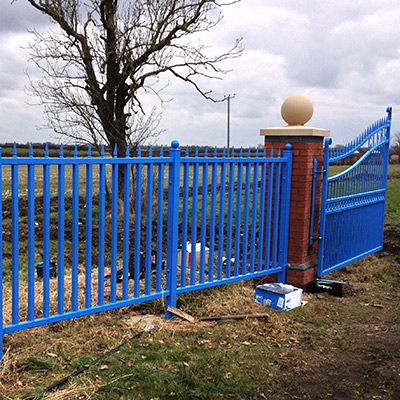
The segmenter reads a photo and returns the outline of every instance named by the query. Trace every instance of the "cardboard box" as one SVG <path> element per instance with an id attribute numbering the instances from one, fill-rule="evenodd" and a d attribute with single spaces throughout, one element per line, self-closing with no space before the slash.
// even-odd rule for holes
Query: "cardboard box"
<path id="1" fill-rule="evenodd" d="M 186 266 L 191 266 L 192 248 L 191 243 L 188 243 L 186 249 Z M 195 251 L 196 263 L 195 261 L 196 266 L 200 265 L 201 244 L 202 243 L 196 243 Z M 205 265 L 208 265 L 209 252 L 209 248 L 205 245 Z M 178 256 L 177 265 L 181 267 L 182 255 L 182 249 L 178 250 Z"/>
<path id="2" fill-rule="evenodd" d="M 285 310 L 289 310 L 302 305 L 302 289 L 297 288 L 291 285 L 276 283 L 267 283 L 269 284 L 260 285 L 256 287 L 254 299 L 257 303 L 270 306 L 273 308 Z"/>

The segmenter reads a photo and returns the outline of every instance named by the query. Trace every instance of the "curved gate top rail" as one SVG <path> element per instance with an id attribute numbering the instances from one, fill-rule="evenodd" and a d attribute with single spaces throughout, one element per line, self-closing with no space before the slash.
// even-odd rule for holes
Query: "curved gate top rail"
<path id="1" fill-rule="evenodd" d="M 386 192 L 387 171 L 389 155 L 390 132 L 392 109 L 388 107 L 386 117 L 377 121 L 369 127 L 357 138 L 345 146 L 338 148 L 329 148 L 332 139 L 325 140 L 324 171 L 322 186 L 319 251 L 318 262 L 318 276 L 320 277 L 339 268 L 379 250 L 382 248 Z M 329 164 L 343 159 L 350 156 L 360 149 L 365 147 L 367 146 L 365 153 L 351 166 L 339 174 L 329 177 Z"/>
<path id="2" fill-rule="evenodd" d="M 362 133 L 358 137 L 352 141 L 341 147 L 328 148 L 328 153 L 329 163 L 341 160 L 349 156 L 361 148 L 366 142 L 368 145 L 368 150 L 375 145 L 383 142 L 390 139 L 389 135 L 390 130 L 384 128 L 390 128 L 391 122 L 392 107 L 387 107 L 387 116 L 378 120 L 371 125 Z"/>

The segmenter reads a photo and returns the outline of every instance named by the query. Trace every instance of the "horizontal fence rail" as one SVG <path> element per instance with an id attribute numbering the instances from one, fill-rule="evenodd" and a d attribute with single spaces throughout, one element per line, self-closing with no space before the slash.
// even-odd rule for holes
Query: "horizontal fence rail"
<path id="1" fill-rule="evenodd" d="M 277 273 L 280 281 L 284 282 L 287 259 L 287 243 L 292 152 L 289 144 L 277 158 L 242 150 L 238 156 L 205 152 L 203 156 L 183 154 L 175 140 L 167 155 L 162 148 L 158 157 L 153 157 L 151 148 L 145 157 L 138 151 L 137 157 L 129 157 L 129 148 L 125 158 L 106 157 L 103 149 L 98 157 L 91 154 L 90 147 L 86 157 L 79 157 L 76 149 L 73 157 L 64 158 L 62 146 L 58 158 L 50 158 L 47 147 L 43 158 L 35 158 L 30 147 L 28 158 L 18 158 L 15 145 L 12 157 L 0 157 L 0 276 L 2 280 L 0 294 L 1 340 L 3 334 L 159 298 L 165 298 L 165 305 L 176 305 L 176 296 L 180 293 L 269 274 Z"/>

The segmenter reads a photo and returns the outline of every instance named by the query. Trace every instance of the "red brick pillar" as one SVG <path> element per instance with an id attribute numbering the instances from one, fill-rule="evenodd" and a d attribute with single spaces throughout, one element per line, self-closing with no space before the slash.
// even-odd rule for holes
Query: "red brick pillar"
<path id="1" fill-rule="evenodd" d="M 311 101 L 303 95 L 295 95 L 288 98 L 282 106 L 282 116 L 289 125 L 284 127 L 263 129 L 259 133 L 265 137 L 265 146 L 269 156 L 273 147 L 274 155 L 288 143 L 292 144 L 293 159 L 290 210 L 289 229 L 288 262 L 286 279 L 288 283 L 303 287 L 312 282 L 317 276 L 318 244 L 317 240 L 310 248 L 309 245 L 311 214 L 312 207 L 314 207 L 313 239 L 318 237 L 319 223 L 319 208 L 321 189 L 321 177 L 316 179 L 316 189 L 315 204 L 312 204 L 312 195 L 314 171 L 313 166 L 313 160 L 317 159 L 318 170 L 321 170 L 323 161 L 323 145 L 324 137 L 329 136 L 329 131 L 321 129 L 306 127 L 302 125 L 311 118 L 313 110 Z"/>

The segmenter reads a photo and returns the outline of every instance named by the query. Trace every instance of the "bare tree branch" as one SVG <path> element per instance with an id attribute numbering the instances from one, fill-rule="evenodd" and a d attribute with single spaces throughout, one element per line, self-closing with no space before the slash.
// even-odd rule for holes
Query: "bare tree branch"
<path id="1" fill-rule="evenodd" d="M 77 141 L 90 142 L 96 145 L 104 141 L 113 149 L 115 145 L 119 156 L 125 155 L 127 144 L 133 145 L 157 135 L 160 116 L 153 109 L 146 118 L 141 98 L 143 91 L 150 91 L 160 98 L 160 89 L 153 85 L 162 74 L 169 74 L 190 84 L 205 98 L 214 101 L 209 90 L 204 90 L 198 82 L 198 78 L 220 79 L 227 71 L 219 67 L 223 61 L 240 56 L 243 51 L 240 38 L 225 54 L 209 55 L 210 49 L 202 44 L 193 44 L 186 37 L 212 29 L 221 19 L 221 5 L 214 0 L 67 0 L 27 0 L 34 8 L 50 17 L 57 28 L 44 35 L 32 30 L 34 41 L 30 45 L 32 60 L 42 73 L 42 79 L 32 83 L 31 92 L 40 98 L 44 105 L 49 124 L 58 134 Z"/>

